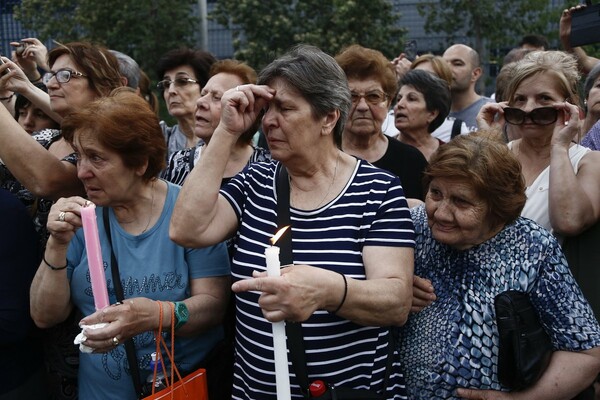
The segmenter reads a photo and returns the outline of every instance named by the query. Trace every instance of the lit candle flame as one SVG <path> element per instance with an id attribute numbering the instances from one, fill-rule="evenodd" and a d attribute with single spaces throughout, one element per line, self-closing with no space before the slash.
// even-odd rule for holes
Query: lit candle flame
<path id="1" fill-rule="evenodd" d="M 275 235 L 275 236 L 270 239 L 272 245 L 276 245 L 275 244 L 277 241 L 284 233 L 290 226 L 289 225 L 280 229 Z"/>

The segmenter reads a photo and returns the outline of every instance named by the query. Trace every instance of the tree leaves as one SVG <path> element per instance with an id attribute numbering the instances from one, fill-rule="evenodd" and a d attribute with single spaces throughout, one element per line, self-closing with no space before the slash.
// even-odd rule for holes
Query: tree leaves
<path id="1" fill-rule="evenodd" d="M 399 16 L 392 11 L 391 2 L 384 0 L 283 0 L 275 2 L 268 2 L 253 0 L 219 0 L 211 17 L 221 24 L 233 28 L 235 57 L 245 61 L 257 69 L 262 68 L 276 57 L 282 54 L 295 44 L 301 43 L 312 44 L 333 55 L 348 45 L 356 43 L 379 50 L 391 59 L 399 54 L 403 46 L 404 30 L 396 27 Z"/>

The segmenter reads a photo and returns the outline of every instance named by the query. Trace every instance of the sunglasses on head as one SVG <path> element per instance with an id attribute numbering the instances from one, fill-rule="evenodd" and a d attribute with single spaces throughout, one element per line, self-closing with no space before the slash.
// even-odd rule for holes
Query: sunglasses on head
<path id="1" fill-rule="evenodd" d="M 528 113 L 518 108 L 507 107 L 503 110 L 505 119 L 509 124 L 520 125 L 524 123 L 527 116 L 534 124 L 541 125 L 547 125 L 555 123 L 558 117 L 558 110 L 553 107 L 542 107 L 534 109 Z"/>

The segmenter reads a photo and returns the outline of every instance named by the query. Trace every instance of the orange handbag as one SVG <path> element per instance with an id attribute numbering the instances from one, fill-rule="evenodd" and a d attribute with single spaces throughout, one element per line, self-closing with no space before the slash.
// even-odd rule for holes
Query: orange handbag
<path id="1" fill-rule="evenodd" d="M 167 346 L 162 335 L 162 323 L 163 315 L 162 302 L 158 302 L 159 306 L 159 328 L 155 331 L 157 362 L 159 359 L 163 371 L 165 371 L 164 362 L 160 347 L 162 345 L 170 361 L 171 368 L 171 372 L 169 376 L 165 376 L 166 384 L 166 388 L 156 392 L 153 384 L 152 395 L 143 398 L 143 400 L 156 400 L 160 399 L 183 400 L 208 400 L 206 372 L 202 367 L 182 378 L 174 363 L 174 323 L 171 324 L 171 351 Z M 174 321 L 174 307 L 170 302 L 169 304 L 171 311 L 171 321 Z M 153 376 L 153 381 L 156 382 L 158 362 L 155 365 Z M 168 378 L 177 376 L 178 380 L 173 383 L 173 379 Z"/>

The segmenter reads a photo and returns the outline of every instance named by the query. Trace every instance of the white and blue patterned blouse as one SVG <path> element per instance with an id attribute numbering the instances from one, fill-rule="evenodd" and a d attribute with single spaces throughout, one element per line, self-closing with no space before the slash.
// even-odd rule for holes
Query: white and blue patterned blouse
<path id="1" fill-rule="evenodd" d="M 415 261 L 415 275 L 431 280 L 438 299 L 421 311 L 411 315 L 406 325 L 399 329 L 402 364 L 410 399 L 454 399 L 457 387 L 480 389 L 507 390 L 498 382 L 497 367 L 499 338 L 495 320 L 494 297 L 507 289 L 527 292 L 545 330 L 548 334 L 555 350 L 574 351 L 586 350 L 600 345 L 600 328 L 589 305 L 583 296 L 569 269 L 567 262 L 556 239 L 546 230 L 531 220 L 521 217 L 486 242 L 464 251 L 460 251 L 438 242 L 432 237 L 424 207 L 411 210 L 416 234 Z"/>

